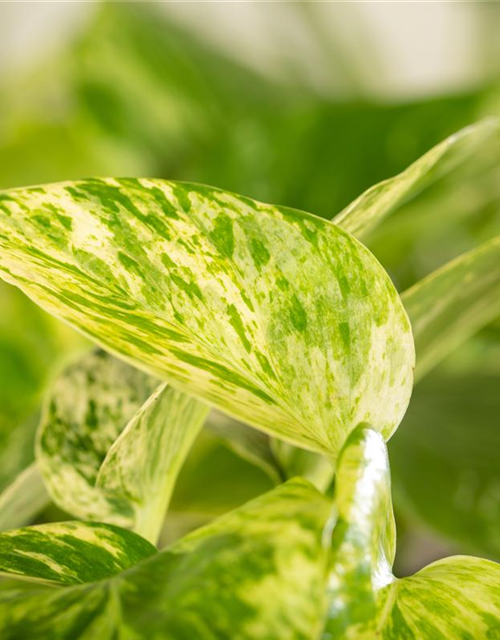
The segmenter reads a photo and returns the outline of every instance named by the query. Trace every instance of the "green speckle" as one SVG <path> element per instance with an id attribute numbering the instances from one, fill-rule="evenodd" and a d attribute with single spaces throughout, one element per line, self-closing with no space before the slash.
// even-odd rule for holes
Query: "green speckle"
<path id="1" fill-rule="evenodd" d="M 346 348 L 349 348 L 350 344 L 350 328 L 348 323 L 346 322 L 341 322 L 339 325 L 339 332 L 343 343 Z"/>
<path id="2" fill-rule="evenodd" d="M 194 282 L 187 282 L 182 278 L 174 274 L 171 274 L 171 278 L 178 288 L 182 290 L 191 298 L 196 297 L 200 300 L 203 300 L 203 295 L 198 285 Z"/>
<path id="3" fill-rule="evenodd" d="M 227 311 L 230 318 L 230 323 L 233 327 L 237 333 L 241 340 L 247 352 L 251 352 L 252 346 L 246 336 L 245 328 L 238 312 L 234 305 L 230 305 L 227 307 Z"/>
<path id="4" fill-rule="evenodd" d="M 221 255 L 227 258 L 232 258 L 234 250 L 234 240 L 233 223 L 231 218 L 224 214 L 220 214 L 215 221 L 213 230 L 210 233 L 210 238 Z"/>
<path id="5" fill-rule="evenodd" d="M 290 319 L 293 326 L 296 330 L 302 333 L 306 330 L 307 326 L 307 315 L 298 297 L 294 294 L 291 300 L 290 313 Z"/>
<path id="6" fill-rule="evenodd" d="M 269 252 L 265 246 L 260 240 L 256 239 L 252 239 L 250 245 L 250 249 L 252 257 L 254 261 L 255 266 L 259 269 L 264 266 L 269 262 L 270 256 Z"/>

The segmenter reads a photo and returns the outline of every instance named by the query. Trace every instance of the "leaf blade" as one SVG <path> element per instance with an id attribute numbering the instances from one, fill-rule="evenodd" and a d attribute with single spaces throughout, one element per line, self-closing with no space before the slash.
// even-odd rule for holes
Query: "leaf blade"
<path id="1" fill-rule="evenodd" d="M 108 525 L 75 522 L 47 524 L 0 533 L 0 572 L 12 576 L 60 584 L 77 584 L 99 580 L 115 575 L 156 553 L 155 547 L 134 533 Z"/>
<path id="2" fill-rule="evenodd" d="M 474 152 L 489 138 L 498 135 L 500 131 L 499 121 L 495 118 L 488 118 L 483 121 L 465 128 L 452 135 L 426 153 L 402 172 L 369 188 L 334 218 L 333 222 L 360 239 L 364 238 L 389 215 L 398 206 L 415 195 L 430 182 L 447 173 L 467 158 L 473 156 Z"/>
<path id="3" fill-rule="evenodd" d="M 173 381 L 175 385 L 272 434 L 307 447 L 336 454 L 347 432 L 357 423 L 366 419 L 390 436 L 403 415 L 410 394 L 413 353 L 409 324 L 391 282 L 367 250 L 335 225 L 305 213 L 266 205 L 207 187 L 154 180 L 92 180 L 5 192 L 4 213 L 0 220 L 1 270 L 5 278 L 18 284 L 47 309 L 73 323 L 111 351 Z"/>

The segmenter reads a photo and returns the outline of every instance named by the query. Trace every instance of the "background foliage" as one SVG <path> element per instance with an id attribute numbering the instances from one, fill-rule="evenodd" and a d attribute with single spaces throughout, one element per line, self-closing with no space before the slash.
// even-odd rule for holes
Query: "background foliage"
<path id="1" fill-rule="evenodd" d="M 490 73 L 465 88 L 409 101 L 372 95 L 352 51 L 327 35 L 320 41 L 337 73 L 326 90 L 313 88 L 290 59 L 287 74 L 261 73 L 153 7 L 111 2 L 96 9 L 65 43 L 63 51 L 37 59 L 22 73 L 4 77 L 0 89 L 0 188 L 100 175 L 149 176 L 212 184 L 265 201 L 300 208 L 331 219 L 368 186 L 398 173 L 449 134 L 484 117 L 500 115 L 500 87 L 488 45 L 496 18 L 493 8 L 476 7 L 476 28 L 485 50 L 477 49 L 477 58 Z M 428 361 L 404 422 L 389 445 L 400 543 L 397 573 L 407 573 L 452 550 L 500 559 L 500 490 L 498 410 L 500 307 L 489 283 L 487 304 L 476 307 L 468 327 L 442 354 Z M 403 292 L 450 260 L 475 249 L 500 233 L 500 136 L 493 130 L 453 168 L 436 175 L 395 205 L 393 213 L 364 239 Z M 83 340 L 36 308 L 15 289 L 0 285 L 0 488 L 4 489 L 32 462 L 33 440 L 41 394 L 73 352 L 86 348 Z M 310 461 L 269 443 L 265 436 L 226 424 L 213 413 L 181 470 L 163 533 L 164 543 L 263 492 L 279 480 L 308 470 Z M 47 506 L 47 495 L 41 495 L 25 517 L 45 522 L 61 517 L 53 506 Z M 311 29 L 319 29 L 316 12 L 282 6 L 282 12 L 299 11 Z M 328 486 L 328 470 L 312 480 Z M 452 307 L 442 326 L 450 324 L 457 307 Z M 489 276 L 497 279 L 493 254 Z"/>

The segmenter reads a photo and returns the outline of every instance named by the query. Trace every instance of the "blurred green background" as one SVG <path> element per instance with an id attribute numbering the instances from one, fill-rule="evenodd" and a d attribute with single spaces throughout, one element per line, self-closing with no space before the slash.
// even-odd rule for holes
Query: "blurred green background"
<path id="1" fill-rule="evenodd" d="M 293 206 L 330 218 L 375 182 L 394 175 L 455 130 L 487 116 L 500 116 L 500 6 L 490 3 L 351 3 L 250 3 L 101 3 L 0 4 L 0 188 L 101 175 L 162 177 L 207 183 L 270 202 Z M 401 576 L 449 553 L 476 553 L 500 560 L 500 321 L 495 322 L 461 347 L 418 383 L 407 417 L 390 443 L 399 540 L 397 571 Z M 453 258 L 500 233 L 500 147 L 493 140 L 468 161 L 403 205 L 367 241 L 401 291 Z M 63 362 L 84 346 L 81 339 L 36 308 L 15 289 L 0 285 L 0 491 L 32 460 L 33 437 L 43 391 Z M 193 450 L 182 473 L 164 531 L 165 542 L 270 488 L 285 471 L 276 470 L 265 436 L 253 435 L 214 416 Z M 40 515 L 41 520 L 61 517 L 51 506 Z"/>

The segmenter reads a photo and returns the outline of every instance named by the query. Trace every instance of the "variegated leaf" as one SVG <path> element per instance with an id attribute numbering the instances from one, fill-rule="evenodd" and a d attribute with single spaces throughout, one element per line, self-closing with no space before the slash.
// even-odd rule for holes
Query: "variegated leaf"
<path id="1" fill-rule="evenodd" d="M 65 510 L 79 517 L 130 527 L 151 541 L 156 541 L 162 524 L 173 487 L 181 466 L 208 412 L 208 407 L 148 375 L 97 349 L 64 370 L 51 391 L 40 427 L 37 450 L 37 460 L 53 499 Z"/>
<path id="2" fill-rule="evenodd" d="M 47 524 L 0 533 L 0 573 L 30 579 L 67 585 L 92 582 L 116 575 L 155 553 L 155 548 L 143 538 L 129 531 L 108 525 L 74 522 Z M 36 634 L 30 636 L 35 638 Z"/>
<path id="3" fill-rule="evenodd" d="M 407 406 L 412 385 L 413 347 L 409 323 L 393 285 L 369 251 L 335 225 L 305 213 L 263 204 L 209 187 L 145 179 L 95 179 L 84 181 L 0 192 L 0 271 L 7 280 L 19 286 L 44 308 L 68 321 L 100 344 L 249 423 L 291 442 L 336 455 L 348 432 L 361 421 L 368 421 L 389 437 L 400 421 Z"/>
<path id="4" fill-rule="evenodd" d="M 466 159 L 474 156 L 475 152 L 491 137 L 500 135 L 500 124 L 497 118 L 491 118 L 465 128 L 452 135 L 426 153 L 401 173 L 369 188 L 334 218 L 333 222 L 358 238 L 363 239 L 397 207 L 415 195 L 430 183 L 450 171 Z"/>
<path id="5" fill-rule="evenodd" d="M 187 455 L 207 416 L 209 409 L 206 405 L 165 384 L 158 388 L 137 413 L 111 447 L 98 473 L 96 487 L 106 493 L 119 496 L 129 501 L 134 510 L 134 531 L 153 541 L 157 540 L 178 474 Z"/>
<path id="6" fill-rule="evenodd" d="M 291 481 L 194 533 L 118 577 L 92 584 L 59 590 L 47 589 L 36 592 L 0 591 L 0 634 L 3 640 L 24 640 L 29 637 L 38 640 L 111 640 L 118 637 L 124 640 L 152 639 L 163 640 L 197 639 L 218 640 L 233 638 L 256 640 L 285 637 L 289 640 L 309 640 L 319 636 L 324 606 L 324 567 L 326 550 L 322 542 L 322 530 L 330 510 L 329 502 L 304 481 Z"/>
<path id="7" fill-rule="evenodd" d="M 396 579 L 391 570 L 395 549 L 395 534 L 390 493 L 390 478 L 386 446 L 379 434 L 361 425 L 350 436 L 340 457 L 336 480 L 335 511 L 332 524 L 332 552 L 328 588 L 330 604 L 323 639 L 370 640 L 376 637 L 385 640 L 447 640 L 453 638 L 497 638 L 500 633 L 500 565 L 490 561 L 471 557 L 453 557 L 434 563 L 411 577 Z"/>
<path id="8" fill-rule="evenodd" d="M 462 255 L 422 280 L 402 294 L 402 299 L 413 326 L 417 353 L 417 362 L 416 375 L 417 379 L 423 376 L 446 356 L 480 329 L 500 315 L 500 236 L 497 237 Z"/>
<path id="9" fill-rule="evenodd" d="M 39 467 L 52 498 L 61 507 L 74 516 L 84 519 L 107 520 L 119 526 L 133 526 L 133 507 L 127 500 L 100 490 L 96 486 L 99 470 L 110 448 L 127 425 L 158 386 L 159 381 L 125 364 L 102 351 L 96 350 L 69 365 L 55 381 L 46 400 L 45 408 L 39 428 L 36 455 Z"/>

